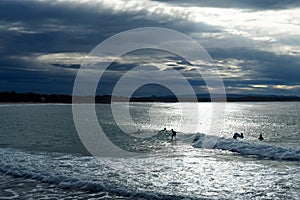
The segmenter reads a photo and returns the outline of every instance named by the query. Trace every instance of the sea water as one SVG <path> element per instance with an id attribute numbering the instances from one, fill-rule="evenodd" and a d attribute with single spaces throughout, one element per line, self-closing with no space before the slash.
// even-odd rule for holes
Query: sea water
<path id="1" fill-rule="evenodd" d="M 0 104 L 0 199 L 49 199 L 53 198 L 128 199 L 300 199 L 300 128 L 300 102 L 268 102 L 262 103 L 252 102 L 250 103 L 226 103 L 225 113 L 212 112 L 215 103 L 132 103 L 128 105 L 118 104 L 117 114 L 112 112 L 112 104 L 99 104 L 95 106 L 99 124 L 115 145 L 130 150 L 147 152 L 138 157 L 118 158 L 101 158 L 95 159 L 86 149 L 76 131 L 72 115 L 72 105 L 60 104 Z M 191 109 L 198 109 L 200 115 L 197 119 L 187 114 L 183 115 L 181 111 L 183 104 Z M 233 132 L 244 132 L 244 139 L 232 139 Z M 178 131 L 176 141 L 170 141 L 171 135 L 170 128 Z M 128 109 L 133 123 L 121 117 Z M 210 148 L 206 148 L 204 143 L 208 140 L 214 142 Z M 123 138 L 124 132 L 132 138 L 137 138 L 131 141 Z M 213 126 L 221 127 L 219 131 L 215 133 L 211 132 Z M 261 141 L 257 139 L 259 134 L 263 134 L 265 140 Z M 166 132 L 160 132 L 164 127 L 168 128 Z"/>

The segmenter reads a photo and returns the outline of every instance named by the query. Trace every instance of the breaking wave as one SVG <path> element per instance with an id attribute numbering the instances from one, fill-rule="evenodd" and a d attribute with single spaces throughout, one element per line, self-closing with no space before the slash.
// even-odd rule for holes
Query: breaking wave
<path id="1" fill-rule="evenodd" d="M 209 138 L 209 137 L 216 142 L 215 145 L 211 148 L 216 149 L 227 150 L 232 152 L 236 152 L 239 153 L 243 155 L 253 155 L 266 158 L 277 160 L 283 160 L 300 161 L 300 149 L 277 146 L 269 144 L 261 143 L 250 142 L 225 138 L 218 137 L 214 136 L 209 136 L 205 134 L 197 133 L 194 138 L 194 141 L 193 146 L 196 148 L 201 148 L 205 145 L 204 144 L 203 142 Z"/>

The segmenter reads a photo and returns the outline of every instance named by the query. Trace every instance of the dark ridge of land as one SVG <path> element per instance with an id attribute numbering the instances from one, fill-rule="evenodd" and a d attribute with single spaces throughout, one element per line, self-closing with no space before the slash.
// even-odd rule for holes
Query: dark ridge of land
<path id="1" fill-rule="evenodd" d="M 72 96 L 64 94 L 39 94 L 30 92 L 28 93 L 18 93 L 11 91 L 13 92 L 0 92 L 0 103 L 72 103 Z M 96 97 L 90 96 L 79 96 L 73 97 L 76 103 L 100 103 L 123 102 L 174 102 L 178 102 L 178 99 L 174 96 L 156 97 L 158 96 L 144 97 L 130 97 L 132 98 L 124 97 L 119 97 L 107 95 L 102 96 L 98 95 Z M 271 95 L 267 96 L 259 95 L 232 95 L 228 94 L 226 101 L 229 102 L 260 102 L 283 101 L 300 101 L 300 97 L 296 96 L 283 96 Z M 198 102 L 211 102 L 211 98 L 206 95 L 202 95 L 205 97 L 199 97 L 200 95 L 197 98 Z M 190 102 L 196 102 L 191 98 L 187 98 L 181 97 L 179 101 Z M 222 102 L 225 100 L 221 98 L 215 98 L 213 102 L 217 101 Z"/>

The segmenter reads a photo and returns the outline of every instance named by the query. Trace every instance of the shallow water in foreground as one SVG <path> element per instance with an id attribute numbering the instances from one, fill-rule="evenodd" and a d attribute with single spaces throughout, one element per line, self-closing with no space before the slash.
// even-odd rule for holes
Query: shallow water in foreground
<path id="1" fill-rule="evenodd" d="M 300 105 L 297 101 L 288 103 L 227 103 L 226 108 L 225 122 L 222 126 L 222 130 L 214 136 L 217 141 L 213 149 L 199 148 L 208 136 L 212 103 L 200 103 L 196 105 L 200 110 L 200 120 L 195 122 L 187 116 L 181 117 L 180 109 L 181 105 L 176 103 L 166 104 L 137 103 L 130 105 L 130 114 L 142 133 L 151 133 L 155 136 L 150 140 L 137 138 L 137 143 L 128 143 L 125 139 L 118 140 L 119 130 L 111 119 L 110 105 L 96 105 L 99 122 L 118 145 L 136 149 L 140 147 L 155 150 L 138 158 L 101 159 L 97 160 L 90 156 L 81 143 L 76 132 L 72 118 L 71 105 L 24 105 L 0 105 L 1 120 L 0 147 L 0 197 L 5 199 L 30 198 L 91 198 L 102 199 L 112 198 L 129 199 L 133 198 L 152 199 L 299 199 L 300 193 L 300 158 L 299 139 Z M 170 142 L 170 133 L 161 133 L 157 131 L 164 127 L 173 128 L 180 131 L 176 142 Z M 233 132 L 245 132 L 245 139 L 236 141 L 231 139 Z M 118 126 L 126 130 L 131 130 L 131 126 L 126 121 Z M 261 142 L 256 140 L 259 133 L 263 133 L 265 140 Z M 183 122 L 187 123 L 186 130 L 178 126 Z M 218 113 L 212 117 L 214 122 L 219 118 Z M 195 105 L 190 104 L 191 110 Z M 189 131 L 196 127 L 195 131 Z"/>

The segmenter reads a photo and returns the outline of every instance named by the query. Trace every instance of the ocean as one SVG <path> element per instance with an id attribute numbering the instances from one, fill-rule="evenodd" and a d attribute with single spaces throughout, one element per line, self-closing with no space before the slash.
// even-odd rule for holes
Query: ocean
<path id="1" fill-rule="evenodd" d="M 211 110 L 219 103 L 163 103 L 97 104 L 95 108 L 99 125 L 112 143 L 125 151 L 133 152 L 140 156 L 124 157 L 95 157 L 86 148 L 80 139 L 83 135 L 78 135 L 72 115 L 72 105 L 64 104 L 0 104 L 0 199 L 189 199 L 300 199 L 300 102 L 244 102 L 242 103 L 225 103 L 225 113 Z M 244 138 L 232 139 L 234 132 L 244 133 Z M 176 140 L 171 141 L 171 129 L 177 131 Z M 181 107 L 188 107 L 190 112 L 181 113 Z M 198 118 L 188 114 L 197 109 Z M 265 138 L 261 141 L 257 139 L 260 133 Z M 213 133 L 215 126 L 219 128 L 217 132 Z M 161 131 L 165 126 L 168 131 Z M 116 109 L 112 112 L 113 104 Z"/>

